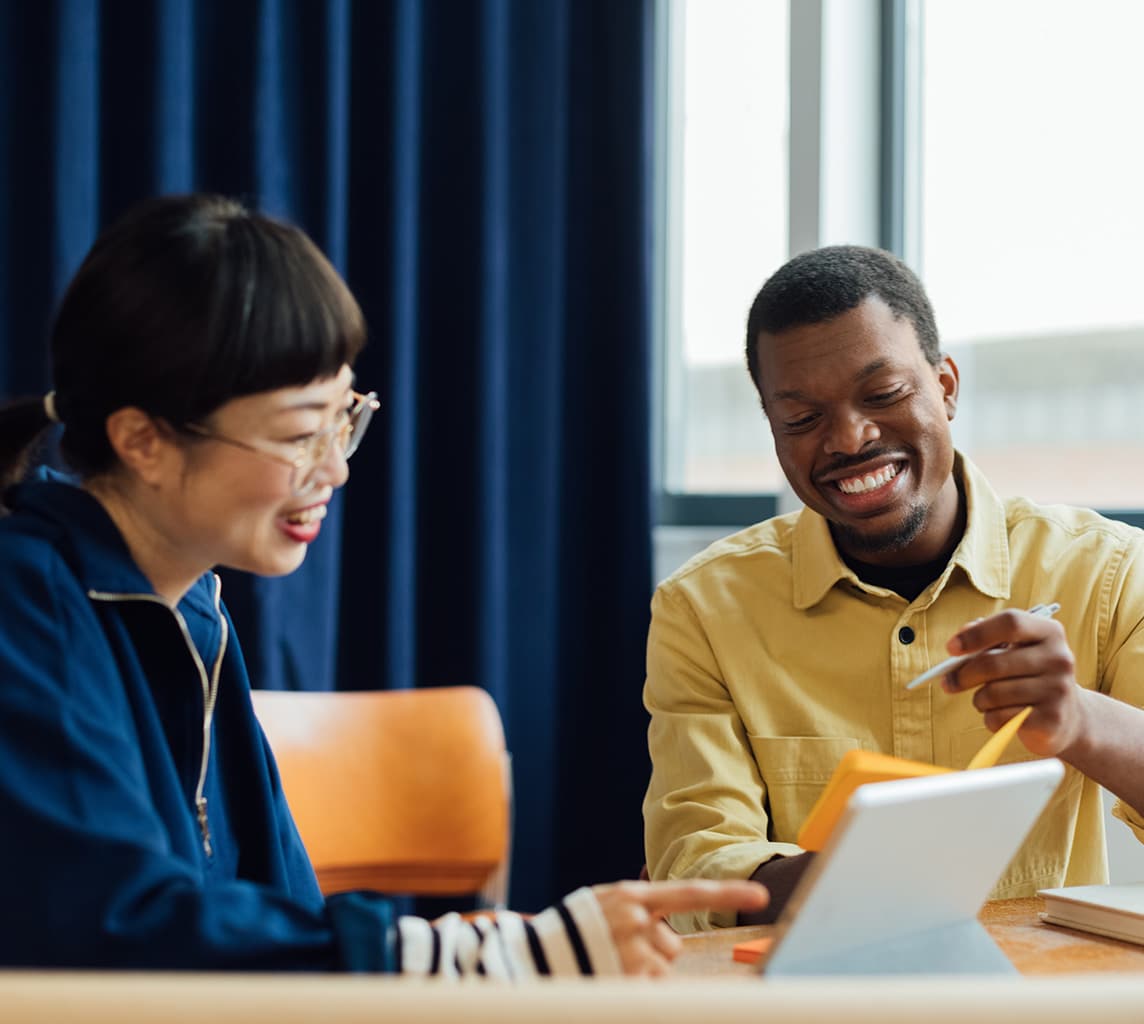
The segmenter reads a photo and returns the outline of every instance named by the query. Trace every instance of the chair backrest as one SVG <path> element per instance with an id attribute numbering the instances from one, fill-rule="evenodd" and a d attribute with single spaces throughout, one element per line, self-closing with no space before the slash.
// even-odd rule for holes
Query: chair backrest
<path id="1" fill-rule="evenodd" d="M 253 691 L 254 707 L 278 763 L 286 797 L 324 894 L 359 888 L 423 895 L 478 894 L 482 906 L 505 906 L 510 846 L 511 772 L 499 711 L 489 694 L 475 686 L 413 690 L 354 692 Z"/>

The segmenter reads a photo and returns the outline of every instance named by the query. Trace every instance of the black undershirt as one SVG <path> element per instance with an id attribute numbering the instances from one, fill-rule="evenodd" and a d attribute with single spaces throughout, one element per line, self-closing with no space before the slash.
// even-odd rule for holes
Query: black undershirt
<path id="1" fill-rule="evenodd" d="M 911 602 L 942 574 L 948 562 L 949 556 L 944 555 L 934 560 L 917 565 L 903 566 L 882 566 L 861 562 L 845 555 L 841 555 L 844 562 L 864 583 L 889 590 L 902 596 L 907 602 Z"/>

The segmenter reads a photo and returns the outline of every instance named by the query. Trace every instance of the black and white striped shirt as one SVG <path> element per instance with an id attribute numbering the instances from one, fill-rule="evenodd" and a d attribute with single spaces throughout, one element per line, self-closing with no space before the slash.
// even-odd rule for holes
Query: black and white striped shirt
<path id="1" fill-rule="evenodd" d="M 506 911 L 469 921 L 454 913 L 432 922 L 420 918 L 404 917 L 397 922 L 397 968 L 404 975 L 454 977 L 473 975 L 517 981 L 545 976 L 618 975 L 622 973 L 620 959 L 602 912 L 591 888 L 580 888 L 559 903 L 530 918 Z"/>

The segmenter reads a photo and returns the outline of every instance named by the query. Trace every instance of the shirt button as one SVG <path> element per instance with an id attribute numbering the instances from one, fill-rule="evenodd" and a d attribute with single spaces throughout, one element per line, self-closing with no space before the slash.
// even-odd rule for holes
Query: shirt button
<path id="1" fill-rule="evenodd" d="M 904 645 L 909 645 L 915 640 L 915 632 L 908 626 L 902 626 L 898 632 L 898 640 Z"/>

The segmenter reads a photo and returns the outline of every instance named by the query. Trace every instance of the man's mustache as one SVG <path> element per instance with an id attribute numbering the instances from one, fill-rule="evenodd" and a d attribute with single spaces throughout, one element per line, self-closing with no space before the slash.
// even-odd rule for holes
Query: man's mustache
<path id="1" fill-rule="evenodd" d="M 906 458 L 901 452 L 887 448 L 879 448 L 865 451 L 854 456 L 843 457 L 836 460 L 816 474 L 816 480 L 820 480 L 828 476 L 838 474 L 850 469 L 880 458 L 888 458 L 899 460 Z"/>

